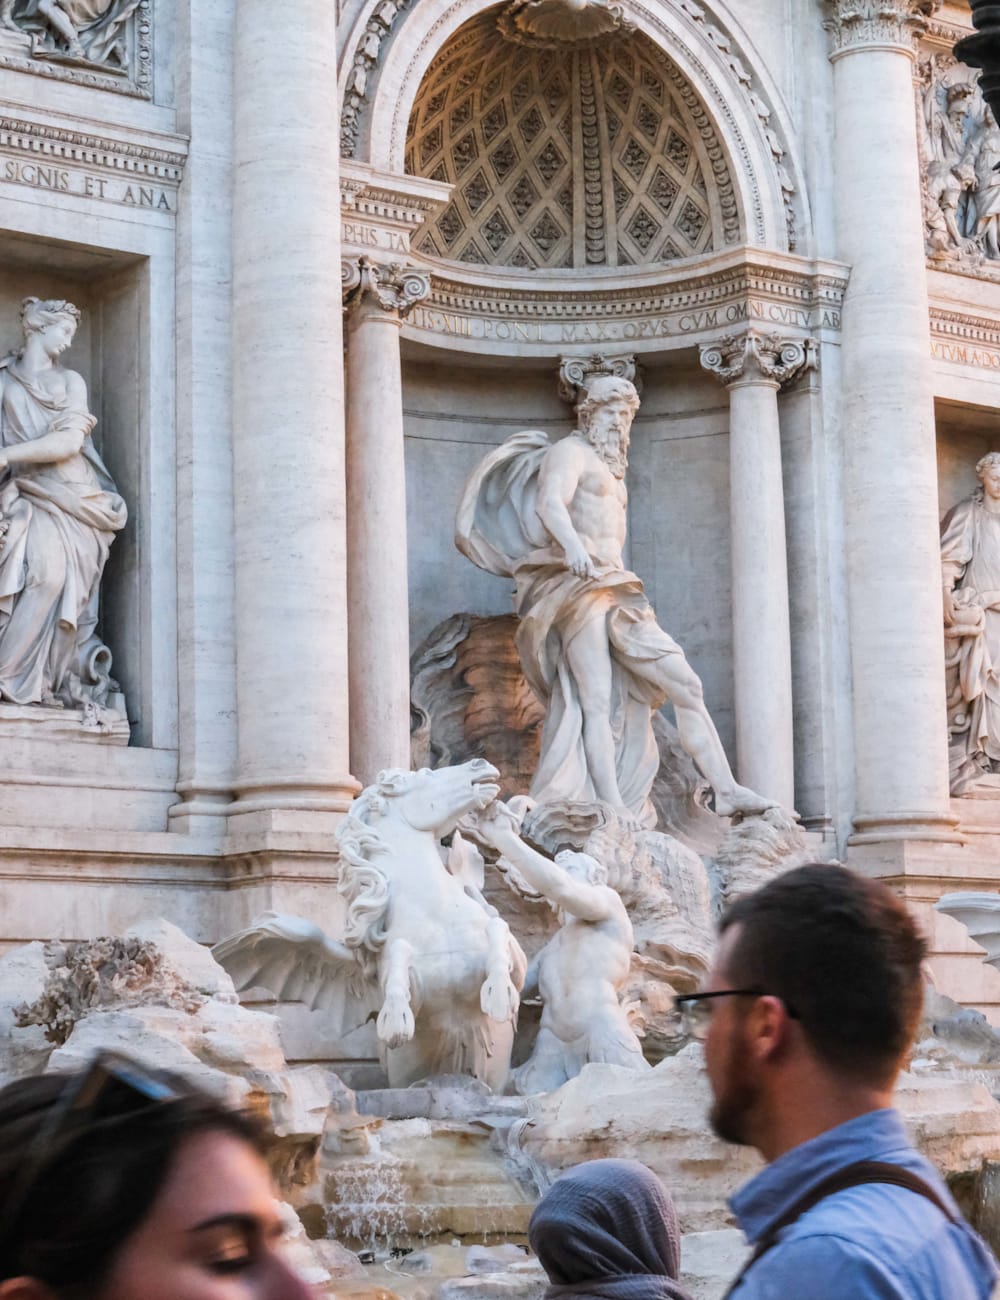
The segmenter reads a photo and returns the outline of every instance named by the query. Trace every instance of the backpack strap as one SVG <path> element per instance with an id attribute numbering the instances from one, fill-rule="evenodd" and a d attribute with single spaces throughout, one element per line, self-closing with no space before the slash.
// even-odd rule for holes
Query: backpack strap
<path id="1" fill-rule="evenodd" d="M 851 1187 L 872 1184 L 886 1184 L 898 1186 L 918 1194 L 933 1203 L 951 1223 L 959 1222 L 959 1217 L 927 1182 L 911 1171 L 895 1164 L 875 1161 L 859 1161 L 838 1170 L 810 1189 L 774 1222 L 758 1243 L 751 1257 L 726 1293 L 726 1300 L 732 1295 L 754 1264 L 777 1244 L 780 1233 L 823 1200 Z"/>

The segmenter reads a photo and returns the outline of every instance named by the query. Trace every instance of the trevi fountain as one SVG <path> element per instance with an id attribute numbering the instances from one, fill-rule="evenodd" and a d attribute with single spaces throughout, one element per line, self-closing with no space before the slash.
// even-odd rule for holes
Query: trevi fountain
<path id="1" fill-rule="evenodd" d="M 546 1283 L 525 1236 L 532 1206 L 562 1169 L 600 1155 L 643 1159 L 677 1197 L 685 1284 L 702 1300 L 719 1300 L 745 1254 L 726 1201 L 758 1158 L 712 1136 L 700 1044 L 687 1040 L 672 999 L 700 987 L 725 905 L 798 863 L 839 861 L 895 887 L 922 918 L 932 946 L 924 1023 L 898 1098 L 919 1146 L 940 1165 L 971 1221 L 1000 1248 L 1000 588 L 1000 129 L 956 43 L 973 29 L 968 5 L 941 0 L 302 0 L 3 0 L 0 35 L 0 1080 L 72 1067 L 113 1046 L 264 1113 L 278 1134 L 274 1165 L 296 1263 L 323 1293 L 408 1300 L 538 1300 Z"/>

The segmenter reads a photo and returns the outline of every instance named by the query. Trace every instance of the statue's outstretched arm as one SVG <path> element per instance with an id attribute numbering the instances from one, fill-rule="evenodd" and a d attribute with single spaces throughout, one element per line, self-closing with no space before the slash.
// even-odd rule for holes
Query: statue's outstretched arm
<path id="1" fill-rule="evenodd" d="M 558 907 L 583 920 L 597 922 L 610 917 L 606 886 L 592 884 L 577 879 L 558 863 L 542 855 L 525 843 L 515 829 L 515 819 L 502 804 L 496 803 L 479 816 L 475 824 L 475 834 L 496 850 L 502 858 L 511 864 L 530 886 Z"/>

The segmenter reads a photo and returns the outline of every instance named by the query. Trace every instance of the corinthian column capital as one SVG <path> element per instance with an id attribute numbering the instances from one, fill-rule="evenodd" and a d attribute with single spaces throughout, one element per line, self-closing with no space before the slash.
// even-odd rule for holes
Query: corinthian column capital
<path id="1" fill-rule="evenodd" d="M 426 273 L 409 268 L 398 262 L 383 264 L 362 256 L 359 260 L 343 260 L 342 265 L 342 284 L 346 306 L 351 307 L 363 304 L 374 306 L 388 314 L 404 318 L 415 305 L 430 294 L 430 276 Z"/>
<path id="2" fill-rule="evenodd" d="M 824 25 L 832 36 L 831 60 L 866 47 L 898 50 L 912 57 L 916 38 L 926 29 L 928 19 L 940 6 L 943 0 L 827 0 L 829 15 Z"/>
<path id="3" fill-rule="evenodd" d="M 716 375 L 726 386 L 764 380 L 780 386 L 794 379 L 804 370 L 816 369 L 818 365 L 818 343 L 813 339 L 789 339 L 751 329 L 741 334 L 726 336 L 715 343 L 700 346 L 701 367 Z"/>

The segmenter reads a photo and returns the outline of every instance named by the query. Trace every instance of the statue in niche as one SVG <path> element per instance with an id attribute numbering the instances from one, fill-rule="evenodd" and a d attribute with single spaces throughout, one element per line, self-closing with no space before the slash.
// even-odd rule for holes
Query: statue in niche
<path id="1" fill-rule="evenodd" d="M 543 1004 L 539 1032 L 530 1058 L 512 1074 L 515 1091 L 526 1095 L 554 1090 L 575 1076 L 590 1062 L 603 1062 L 641 1070 L 650 1068 L 618 995 L 630 976 L 634 943 L 633 926 L 620 895 L 608 884 L 607 870 L 586 852 L 562 851 L 552 861 L 528 846 L 520 837 L 517 811 L 498 802 L 476 817 L 471 833 L 499 854 L 498 866 L 515 890 L 527 889 L 545 898 L 559 913 L 561 927 L 530 963 L 521 997 L 540 996 Z"/>
<path id="2" fill-rule="evenodd" d="M 142 0 L 1 0 L 0 21 L 9 28 L 28 32 L 37 38 L 36 53 L 59 56 L 103 65 L 120 70 L 126 69 L 128 61 L 125 39 L 126 23 Z"/>
<path id="3" fill-rule="evenodd" d="M 27 298 L 22 305 L 23 348 L 0 362 L 0 701 L 16 704 L 79 708 L 101 730 L 109 695 L 119 689 L 110 676 L 111 654 L 97 634 L 99 587 L 112 541 L 128 520 L 126 507 L 90 438 L 97 419 L 89 412 L 86 385 L 80 374 L 61 365 L 60 356 L 71 346 L 81 314 L 70 302 Z"/>
<path id="4" fill-rule="evenodd" d="M 983 456 L 976 467 L 981 487 L 950 510 L 942 521 L 941 542 L 950 750 L 951 785 L 954 794 L 992 793 L 1000 798 L 1000 451 Z"/>
<path id="5" fill-rule="evenodd" d="M 773 807 L 775 802 L 737 784 L 703 698 L 702 687 L 679 645 L 658 625 L 639 578 L 624 568 L 622 555 L 627 519 L 626 469 L 631 425 L 640 401 L 634 383 L 618 374 L 599 374 L 579 390 L 577 431 L 554 443 L 538 430 L 515 434 L 487 456 L 466 484 L 456 522 L 456 543 L 461 552 L 486 572 L 514 578 L 518 650 L 526 678 L 546 708 L 539 761 L 530 792 L 536 802 L 599 800 L 632 813 L 644 826 L 656 824 L 649 796 L 659 763 L 651 717 L 668 700 L 674 707 L 681 744 L 714 790 L 716 812 L 723 815 L 753 815 Z"/>
<path id="6" fill-rule="evenodd" d="M 392 1087 L 404 1087 L 425 1078 L 448 1073 L 470 1074 L 500 1092 L 506 1085 L 526 960 L 507 924 L 482 895 L 484 862 L 476 850 L 455 833 L 449 852 L 442 851 L 440 840 L 454 833 L 462 819 L 490 805 L 499 793 L 497 769 L 480 758 L 463 764 L 418 772 L 386 771 L 356 799 L 336 832 L 341 857 L 339 891 L 347 903 L 346 923 L 336 938 L 302 918 L 268 913 L 212 950 L 240 989 L 262 985 L 279 996 L 332 1012 L 337 1032 L 346 1034 L 374 1016 L 382 1063 Z"/>

